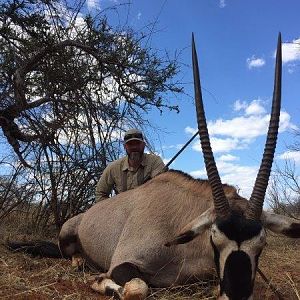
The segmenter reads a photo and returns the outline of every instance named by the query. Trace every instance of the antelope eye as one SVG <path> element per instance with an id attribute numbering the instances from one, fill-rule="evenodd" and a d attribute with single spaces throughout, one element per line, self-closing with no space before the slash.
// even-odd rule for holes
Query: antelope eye
<path id="1" fill-rule="evenodd" d="M 221 233 L 220 235 L 220 233 L 216 228 L 212 227 L 211 232 L 211 236 L 213 241 L 216 245 L 220 245 L 223 244 L 223 238 Z"/>
<path id="2" fill-rule="evenodd" d="M 214 224 L 211 228 L 211 236 L 214 237 L 216 236 L 218 232 Z"/>

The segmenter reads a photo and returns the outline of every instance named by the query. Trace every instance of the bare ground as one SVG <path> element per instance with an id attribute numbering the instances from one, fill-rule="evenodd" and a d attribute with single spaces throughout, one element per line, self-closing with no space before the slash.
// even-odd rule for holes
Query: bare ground
<path id="1" fill-rule="evenodd" d="M 90 278 L 93 274 L 86 270 L 78 271 L 72 269 L 70 261 L 61 259 L 33 258 L 25 254 L 17 253 L 11 253 L 2 244 L 0 247 L 0 299 L 32 300 L 65 299 L 75 300 L 84 299 L 90 299 L 107 300 L 112 298 L 101 296 L 90 289 L 89 284 Z M 300 240 L 295 240 L 269 234 L 268 239 L 268 244 L 265 249 L 260 260 L 260 268 L 266 276 L 282 295 L 283 299 L 300 300 Z M 149 299 L 169 300 L 196 299 L 216 299 L 217 289 L 217 282 L 203 282 L 199 283 L 175 288 L 163 289 L 152 289 Z M 264 299 L 269 300 L 278 298 L 268 285 L 262 279 L 260 275 L 257 275 L 255 287 L 255 299 Z M 4 243 L 4 236 L 0 234 L 0 243 Z"/>

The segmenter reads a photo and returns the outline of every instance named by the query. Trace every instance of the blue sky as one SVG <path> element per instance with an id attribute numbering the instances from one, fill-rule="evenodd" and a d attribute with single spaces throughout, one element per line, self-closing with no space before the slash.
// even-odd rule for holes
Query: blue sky
<path id="1" fill-rule="evenodd" d="M 161 115 L 153 111 L 148 117 L 150 121 L 161 129 L 158 135 L 151 135 L 158 151 L 167 162 L 192 135 L 197 129 L 193 96 L 193 83 L 191 65 L 191 35 L 194 31 L 198 54 L 204 102 L 215 157 L 223 181 L 238 186 L 245 197 L 251 192 L 256 173 L 261 160 L 267 129 L 273 89 L 274 63 L 274 56 L 279 30 L 282 34 L 283 46 L 283 74 L 281 126 L 276 154 L 276 163 L 280 165 L 285 157 L 289 156 L 295 160 L 296 164 L 300 165 L 300 154 L 291 152 L 287 155 L 287 145 L 292 144 L 294 137 L 293 133 L 300 125 L 300 21 L 299 16 L 300 2 L 295 0 L 284 1 L 280 0 L 248 1 L 212 0 L 190 1 L 168 0 L 138 0 L 130 2 L 119 15 L 112 13 L 110 21 L 118 23 L 127 22 L 135 29 L 141 29 L 147 24 L 155 22 L 154 31 L 148 45 L 162 51 L 167 50 L 171 56 L 176 52 L 181 52 L 179 59 L 183 68 L 177 78 L 184 83 L 185 94 L 179 96 L 167 95 L 169 103 L 180 105 L 180 113 L 166 112 Z M 203 160 L 198 139 L 178 157 L 171 167 L 182 170 L 196 177 L 204 178 L 206 174 L 203 165 Z M 105 8 L 121 1 L 101 0 L 87 1 L 90 10 Z"/>
<path id="2" fill-rule="evenodd" d="M 300 23 L 299 15 L 300 0 L 243 0 L 128 0 L 86 0 L 85 9 L 94 14 L 100 11 L 108 13 L 110 23 L 123 25 L 127 23 L 136 30 L 141 30 L 147 27 L 154 30 L 148 42 L 148 46 L 162 53 L 168 52 L 171 57 L 178 53 L 181 70 L 176 79 L 183 83 L 186 93 L 179 95 L 166 95 L 166 100 L 173 105 L 179 105 L 180 113 L 165 111 L 162 115 L 157 111 L 153 111 L 146 116 L 153 125 L 159 128 L 158 133 L 150 132 L 149 136 L 157 151 L 167 163 L 193 134 L 197 127 L 196 121 L 191 60 L 191 36 L 194 31 L 199 62 L 203 97 L 212 145 L 222 181 L 237 186 L 242 194 L 249 197 L 261 159 L 265 141 L 273 90 L 274 64 L 274 56 L 279 30 L 282 34 L 283 46 L 283 58 L 282 103 L 281 125 L 276 154 L 276 164 L 282 165 L 286 156 L 294 159 L 297 169 L 300 165 L 300 152 L 287 152 L 287 145 L 291 145 L 295 139 L 294 132 L 300 129 Z M 195 177 L 206 178 L 199 140 L 195 140 L 176 160 L 170 167 L 189 173 Z M 127 2 L 117 11 L 104 9 Z"/>

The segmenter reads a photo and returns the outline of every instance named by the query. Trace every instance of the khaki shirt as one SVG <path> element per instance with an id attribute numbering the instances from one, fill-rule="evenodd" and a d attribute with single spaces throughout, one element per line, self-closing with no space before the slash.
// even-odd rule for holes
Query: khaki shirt
<path id="1" fill-rule="evenodd" d="M 126 156 L 111 163 L 106 167 L 100 179 L 97 184 L 96 191 L 96 202 L 107 199 L 114 188 L 117 193 L 124 191 L 123 185 L 124 187 L 128 187 L 124 190 L 129 190 L 135 188 L 143 183 L 147 180 L 152 178 L 162 172 L 164 167 L 164 164 L 162 160 L 159 156 L 152 154 L 145 154 L 144 152 L 142 162 L 138 169 L 136 170 L 129 166 L 128 161 L 128 157 Z"/>

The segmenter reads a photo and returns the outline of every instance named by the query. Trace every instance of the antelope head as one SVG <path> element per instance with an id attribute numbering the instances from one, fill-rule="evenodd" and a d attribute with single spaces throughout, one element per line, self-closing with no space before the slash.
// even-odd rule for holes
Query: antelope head
<path id="1" fill-rule="evenodd" d="M 279 33 L 277 49 L 274 87 L 271 117 L 263 157 L 251 196 L 246 207 L 241 213 L 232 209 L 224 192 L 211 147 L 203 105 L 197 55 L 193 36 L 192 41 L 192 54 L 195 97 L 198 127 L 203 155 L 208 178 L 211 188 L 215 207 L 209 209 L 193 221 L 184 227 L 181 234 L 167 245 L 185 243 L 193 239 L 204 231 L 210 228 L 210 241 L 214 255 L 215 264 L 220 283 L 220 292 L 219 299 L 230 299 L 235 300 L 252 299 L 254 282 L 259 257 L 266 243 L 265 227 L 292 237 L 300 237 L 300 224 L 289 218 L 282 216 L 263 212 L 263 205 L 275 151 L 278 132 L 281 101 L 281 68 L 282 64 L 281 51 L 281 37 Z M 239 201 L 239 197 L 234 200 Z"/>

